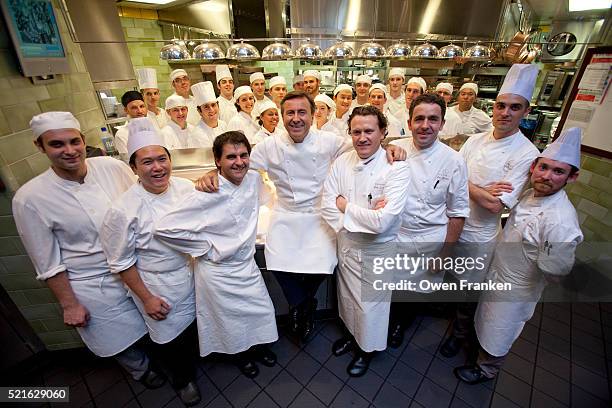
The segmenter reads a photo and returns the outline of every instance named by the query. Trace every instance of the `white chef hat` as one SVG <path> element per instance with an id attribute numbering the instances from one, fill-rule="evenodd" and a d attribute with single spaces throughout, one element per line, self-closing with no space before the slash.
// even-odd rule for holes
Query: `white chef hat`
<path id="1" fill-rule="evenodd" d="M 389 72 L 388 78 L 390 78 L 394 76 L 398 76 L 402 78 L 406 77 L 405 76 L 405 72 L 403 68 L 395 67 L 393 68 L 391 68 Z"/>
<path id="2" fill-rule="evenodd" d="M 153 68 L 140 68 L 136 70 L 138 78 L 139 89 L 145 89 L 149 88 L 158 89 L 157 76 L 157 71 Z"/>
<path id="3" fill-rule="evenodd" d="M 51 111 L 52 112 L 47 112 L 36 115 L 30 120 L 30 126 L 35 140 L 37 138 L 45 132 L 49 130 L 66 129 L 77 129 L 80 133 L 81 129 L 80 124 L 71 112 Z"/>
<path id="4" fill-rule="evenodd" d="M 386 86 L 380 83 L 376 83 L 371 86 L 369 90 L 369 94 L 370 94 L 375 90 L 379 90 L 383 91 L 386 99 L 388 96 L 388 94 Z"/>
<path id="5" fill-rule="evenodd" d="M 325 94 L 320 94 L 315 97 L 314 101 L 317 102 L 321 102 L 327 105 L 331 110 L 335 110 L 336 109 L 336 105 L 334 101 L 328 96 Z"/>
<path id="6" fill-rule="evenodd" d="M 315 70 L 306 70 L 305 72 L 304 70 L 303 77 L 305 78 L 309 76 L 312 77 L 316 78 L 319 81 L 321 81 L 321 76 L 319 72 Z"/>
<path id="7" fill-rule="evenodd" d="M 438 91 L 442 89 L 447 91 L 452 94 L 454 87 L 453 89 L 453 85 L 447 82 L 442 82 L 438 84 L 437 83 L 435 90 Z"/>
<path id="8" fill-rule="evenodd" d="M 252 89 L 248 86 L 244 85 L 246 86 L 241 86 L 235 89 L 234 93 L 234 97 L 235 101 L 239 101 L 238 100 L 242 95 L 249 94 L 253 94 L 253 93 Z"/>
<path id="9" fill-rule="evenodd" d="M 257 104 L 257 108 L 256 115 L 258 118 L 263 113 L 269 109 L 277 109 L 277 107 L 275 103 L 270 100 L 267 99 L 262 102 Z"/>
<path id="10" fill-rule="evenodd" d="M 230 71 L 228 66 L 226 65 L 216 65 L 215 67 L 216 81 L 218 85 L 219 81 L 226 78 L 233 79 Z"/>
<path id="11" fill-rule="evenodd" d="M 479 88 L 477 84 L 472 82 L 467 82 L 469 83 L 465 83 L 460 87 L 460 91 L 461 91 L 465 89 L 471 89 L 477 96 Z"/>
<path id="12" fill-rule="evenodd" d="M 216 100 L 213 84 L 209 80 L 204 82 L 200 82 L 191 86 L 191 90 L 195 99 L 196 106 L 200 106 L 204 104 L 217 101 Z"/>
<path id="13" fill-rule="evenodd" d="M 128 131 L 128 137 L 127 144 L 128 158 L 132 156 L 132 154 L 143 147 L 156 145 L 159 146 L 166 147 L 162 137 L 151 120 L 147 117 L 131 118 L 127 125 Z"/>
<path id="14" fill-rule="evenodd" d="M 304 80 L 304 76 L 302 75 L 295 75 L 293 78 L 292 83 L 295 84 L 299 82 L 303 82 Z"/>
<path id="15" fill-rule="evenodd" d="M 566 163 L 577 168 L 580 168 L 580 152 L 582 133 L 582 129 L 575 127 L 564 130 L 563 131 L 560 136 L 541 153 L 539 157 L 542 157 Z"/>
<path id="16" fill-rule="evenodd" d="M 350 91 L 352 96 L 353 89 L 350 85 L 346 84 L 340 84 L 334 89 L 333 94 L 334 98 L 340 91 Z"/>
<path id="17" fill-rule="evenodd" d="M 425 80 L 423 78 L 419 77 L 412 77 L 408 80 L 407 84 L 414 83 L 420 86 L 422 90 L 422 92 L 425 92 L 427 89 L 427 84 Z"/>
<path id="18" fill-rule="evenodd" d="M 371 85 L 372 83 L 372 79 L 369 75 L 365 74 L 361 74 L 363 75 L 360 75 L 356 78 L 355 83 L 367 83 Z"/>
<path id="19" fill-rule="evenodd" d="M 187 106 L 187 103 L 185 99 L 181 96 L 176 94 L 173 94 L 167 98 L 165 102 L 165 110 L 169 110 L 178 107 Z"/>
<path id="20" fill-rule="evenodd" d="M 265 80 L 264 74 L 261 72 L 255 72 L 250 75 L 249 81 L 251 84 L 257 80 Z"/>
<path id="21" fill-rule="evenodd" d="M 287 85 L 286 79 L 284 77 L 280 76 L 274 76 L 276 77 L 272 77 L 269 81 L 269 87 L 272 88 L 275 86 L 282 85 Z"/>
<path id="22" fill-rule="evenodd" d="M 183 69 L 176 69 L 172 71 L 170 75 L 170 81 L 172 82 L 176 79 L 183 76 L 188 77 L 188 76 L 187 72 Z"/>
<path id="23" fill-rule="evenodd" d="M 507 73 L 498 95 L 507 94 L 515 94 L 523 97 L 528 101 L 530 101 L 532 97 L 539 69 L 536 64 L 513 64 Z"/>

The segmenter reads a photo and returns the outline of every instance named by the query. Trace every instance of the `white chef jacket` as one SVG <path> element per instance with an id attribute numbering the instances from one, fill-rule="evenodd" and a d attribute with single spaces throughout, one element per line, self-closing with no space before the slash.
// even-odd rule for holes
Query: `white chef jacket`
<path id="1" fill-rule="evenodd" d="M 396 240 L 408 194 L 410 181 L 409 163 L 405 162 L 388 163 L 384 149 L 380 148 L 373 156 L 364 160 L 359 158 L 355 151 L 348 152 L 339 157 L 333 164 L 329 174 L 325 181 L 321 211 L 323 218 L 338 234 L 338 256 L 339 260 L 338 291 L 339 314 L 348 330 L 354 337 L 362 350 L 368 352 L 386 349 L 391 292 L 385 291 L 365 295 L 362 291 L 364 287 L 372 287 L 373 273 L 364 273 L 369 251 L 378 256 L 393 256 L 394 248 L 389 242 Z M 340 194 L 348 200 L 344 214 L 336 208 L 336 199 Z M 388 200 L 386 206 L 378 210 L 372 210 L 376 200 L 383 197 Z M 390 281 L 393 278 L 388 275 L 384 277 Z"/>
<path id="2" fill-rule="evenodd" d="M 560 276 L 569 274 L 573 265 L 576 247 L 583 239 L 576 211 L 563 190 L 547 197 L 534 197 L 534 190 L 527 190 L 511 214 L 496 248 L 488 277 L 495 282 L 512 284 L 512 290 L 508 292 L 489 291 L 484 294 L 479 303 L 475 318 L 476 332 L 481 346 L 490 354 L 497 356 L 506 355 L 524 327 L 525 322 L 531 318 L 547 282 L 544 273 Z"/>
<path id="3" fill-rule="evenodd" d="M 274 130 L 274 132 L 269 132 L 265 127 L 261 126 L 257 133 L 255 133 L 249 141 L 252 145 L 255 144 L 262 142 L 266 137 L 278 135 L 281 133 L 286 132 L 283 128 L 277 125 L 277 126 Z"/>
<path id="4" fill-rule="evenodd" d="M 266 171 L 276 188 L 277 198 L 271 217 L 266 240 L 265 255 L 268 270 L 302 273 L 313 273 L 332 274 L 337 261 L 335 234 L 320 216 L 320 209 L 323 183 L 335 158 L 345 151 L 352 149 L 352 144 L 346 139 L 331 133 L 317 130 L 311 128 L 302 143 L 294 143 L 287 133 L 267 138 L 253 148 L 250 159 L 251 168 Z M 297 263 L 295 254 L 303 254 Z"/>
<path id="5" fill-rule="evenodd" d="M 353 109 L 357 107 L 367 105 L 368 103 L 366 99 L 366 103 L 360 105 L 357 101 L 357 98 L 354 98 L 351 103 L 350 110 L 349 108 L 349 113 L 353 111 Z"/>
<path id="6" fill-rule="evenodd" d="M 231 119 L 227 124 L 227 131 L 240 131 L 244 133 L 250 141 L 260 129 L 260 127 L 254 119 L 250 115 L 243 111 L 242 111 L 237 114 L 231 118 Z"/>
<path id="7" fill-rule="evenodd" d="M 459 117 L 461 123 L 458 129 L 458 133 L 470 135 L 472 134 L 486 132 L 493 130 L 492 120 L 485 112 L 472 106 L 469 111 L 461 112 L 457 104 L 449 109 Z"/>
<path id="8" fill-rule="evenodd" d="M 224 97 L 220 95 L 217 99 L 219 106 L 219 119 L 223 120 L 224 122 L 228 124 L 233 116 L 237 115 L 238 112 L 235 103 L 234 99 L 229 100 Z"/>
<path id="9" fill-rule="evenodd" d="M 201 118 L 197 110 L 197 106 L 195 101 L 195 97 L 190 95 L 188 98 L 183 98 L 188 109 L 187 122 L 192 125 L 197 125 Z M 172 120 L 168 117 L 168 124 Z M 178 96 L 175 91 L 172 95 Z M 166 113 L 167 116 L 169 115 Z"/>
<path id="10" fill-rule="evenodd" d="M 171 120 L 164 109 L 160 108 L 159 110 L 159 114 L 155 114 L 155 113 L 151 111 L 147 111 L 147 117 L 152 120 L 152 121 L 156 126 L 160 130 Z"/>
<path id="11" fill-rule="evenodd" d="M 259 107 L 263 102 L 268 101 L 272 102 L 272 100 L 268 97 L 264 95 L 264 96 L 262 100 L 258 100 L 255 96 L 255 101 L 253 109 L 251 113 L 252 115 L 253 120 L 257 120 L 257 115 L 259 112 Z M 280 114 L 280 108 L 279 110 L 279 116 Z"/>
<path id="12" fill-rule="evenodd" d="M 195 276 L 196 288 L 197 318 L 201 357 L 216 352 L 232 354 L 244 351 L 254 345 L 273 342 L 278 339 L 274 309 L 262 276 L 254 260 L 256 234 L 259 206 L 267 202 L 269 198 L 258 173 L 250 170 L 238 187 L 219 175 L 219 193 L 211 194 L 194 191 L 177 204 L 174 209 L 157 222 L 156 234 L 158 238 L 173 248 L 198 258 Z"/>
<path id="13" fill-rule="evenodd" d="M 444 119 L 445 123 L 442 129 L 439 133 L 439 138 L 442 139 L 452 138 L 453 137 L 460 133 L 461 128 L 462 124 L 461 120 L 457 114 L 453 109 L 447 107 Z"/>
<path id="14" fill-rule="evenodd" d="M 213 147 L 209 140 L 209 139 L 200 128 L 189 123 L 187 123 L 186 129 L 181 129 L 181 127 L 171 120 L 161 131 L 163 137 L 167 148 L 170 150 L 192 148 L 208 148 Z"/>
<path id="15" fill-rule="evenodd" d="M 405 109 L 405 95 L 403 91 L 397 98 L 393 98 L 390 93 L 388 93 L 387 102 L 386 100 L 385 108 L 389 110 L 389 111 L 394 117 L 399 118 L 399 117 Z"/>
<path id="16" fill-rule="evenodd" d="M 207 140 L 206 144 L 212 147 L 215 139 L 218 135 L 227 131 L 227 125 L 223 120 L 218 120 L 218 125 L 214 128 L 209 127 L 202 119 L 198 124 L 198 128 L 203 132 Z"/>
<path id="17" fill-rule="evenodd" d="M 145 324 L 136 307 L 129 297 L 119 277 L 112 275 L 101 245 L 98 232 L 101 227 L 106 211 L 117 198 L 134 183 L 134 176 L 128 165 L 109 157 L 86 158 L 87 172 L 83 184 L 60 178 L 51 168 L 29 181 L 18 190 L 13 200 L 13 212 L 18 232 L 34 266 L 39 280 L 45 280 L 65 271 L 76 297 L 89 311 L 90 319 L 87 325 L 77 330 L 90 350 L 100 357 L 111 356 L 123 351 L 146 333 Z"/>
<path id="18" fill-rule="evenodd" d="M 402 131 L 402 127 L 401 120 L 396 117 L 390 110 L 386 105 L 383 112 L 387 119 L 388 125 L 387 129 L 389 137 L 399 137 L 403 136 Z"/>
<path id="19" fill-rule="evenodd" d="M 403 137 L 412 137 L 412 135 L 411 131 L 408 126 L 408 122 L 410 118 L 408 109 L 404 108 L 400 113 L 401 114 L 397 118 L 400 124 L 400 135 Z"/>
<path id="20" fill-rule="evenodd" d="M 160 194 L 154 194 L 146 191 L 141 184 L 134 185 L 121 196 L 107 212 L 100 233 L 103 247 L 112 273 L 120 273 L 135 265 L 144 284 L 156 296 L 163 298 L 172 307 L 164 320 L 155 320 L 146 313 L 142 300 L 128 289 L 130 294 L 145 320 L 151 339 L 158 344 L 164 344 L 174 339 L 195 320 L 195 296 L 193 276 L 188 257 L 162 243 L 153 236 L 154 222 L 174 208 L 180 200 L 194 189 L 193 183 L 183 178 L 171 177 L 168 189 Z"/>
<path id="21" fill-rule="evenodd" d="M 118 153 L 127 155 L 128 151 L 127 150 L 127 144 L 129 133 L 127 123 L 124 125 L 116 127 L 116 132 L 114 138 L 114 142 L 115 148 Z"/>

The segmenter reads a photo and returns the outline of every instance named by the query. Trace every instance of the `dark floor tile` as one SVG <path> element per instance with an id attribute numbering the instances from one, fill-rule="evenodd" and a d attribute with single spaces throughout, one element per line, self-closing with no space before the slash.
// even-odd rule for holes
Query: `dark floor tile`
<path id="1" fill-rule="evenodd" d="M 385 351 L 381 351 L 383 352 L 376 353 L 370 364 L 370 369 L 372 370 L 384 378 L 389 374 L 397 360 L 398 359 Z"/>
<path id="2" fill-rule="evenodd" d="M 410 408 L 428 408 L 430 407 L 426 407 L 414 400 L 413 399 L 410 405 Z"/>
<path id="3" fill-rule="evenodd" d="M 138 400 L 143 407 L 150 408 L 162 407 L 175 397 L 176 397 L 176 393 L 168 383 L 160 388 L 153 390 L 148 389 L 143 392 L 137 396 Z"/>
<path id="4" fill-rule="evenodd" d="M 455 395 L 472 407 L 487 407 L 490 403 L 493 392 L 493 390 L 485 386 L 484 383 L 474 385 L 470 385 L 463 382 L 459 382 Z"/>
<path id="5" fill-rule="evenodd" d="M 261 389 L 253 380 L 248 378 L 243 375 L 240 375 L 227 387 L 223 391 L 223 393 L 226 398 L 233 406 L 238 408 L 245 407 L 250 403 L 261 390 Z"/>
<path id="6" fill-rule="evenodd" d="M 264 392 L 261 392 L 248 406 L 248 408 L 277 408 L 278 406 L 272 399 L 271 397 Z"/>
<path id="7" fill-rule="evenodd" d="M 539 367 L 537 367 L 535 373 L 534 384 L 534 388 L 547 394 L 565 405 L 569 405 L 570 401 L 570 383 L 565 379 L 561 378 L 550 372 Z"/>
<path id="8" fill-rule="evenodd" d="M 294 376 L 302 385 L 306 385 L 315 373 L 321 368 L 321 364 L 305 352 L 302 351 L 287 365 L 286 370 Z"/>
<path id="9" fill-rule="evenodd" d="M 581 303 L 572 303 L 572 312 L 574 316 L 578 316 L 586 318 L 593 321 L 600 322 L 600 310 L 599 304 L 591 303 L 579 302 Z"/>
<path id="10" fill-rule="evenodd" d="M 79 382 L 79 383 L 69 386 L 69 403 L 61 403 L 61 406 L 66 407 L 81 407 L 92 399 L 90 394 L 84 382 Z"/>
<path id="11" fill-rule="evenodd" d="M 352 360 L 353 357 L 351 353 L 343 355 L 339 357 L 334 356 L 330 357 L 324 365 L 325 367 L 340 379 L 344 381 L 348 380 L 349 376 L 346 370 L 348 365 Z"/>
<path id="12" fill-rule="evenodd" d="M 524 359 L 521 357 L 513 353 L 509 353 L 505 361 L 502 369 L 508 372 L 526 383 L 531 384 L 533 377 L 534 363 Z"/>
<path id="13" fill-rule="evenodd" d="M 222 361 L 220 361 L 211 366 L 206 370 L 206 374 L 213 383 L 221 390 L 225 388 L 230 384 L 240 375 L 242 375 L 240 371 L 233 363 Z"/>
<path id="14" fill-rule="evenodd" d="M 343 333 L 342 329 L 338 320 L 330 320 L 332 321 L 327 321 L 321 329 L 319 333 L 328 339 L 332 343 L 338 339 L 342 337 Z"/>
<path id="15" fill-rule="evenodd" d="M 135 397 L 126 381 L 120 381 L 109 388 L 97 396 L 95 398 L 96 405 L 100 407 L 118 406 L 122 406 Z"/>
<path id="16" fill-rule="evenodd" d="M 301 349 L 286 336 L 281 336 L 278 341 L 273 344 L 270 348 L 277 356 L 277 362 L 283 366 L 286 366 L 297 354 Z"/>
<path id="17" fill-rule="evenodd" d="M 404 351 L 404 353 L 400 356 L 401 361 L 405 363 L 419 372 L 425 374 L 434 356 L 418 347 L 413 344 L 409 344 Z"/>
<path id="18" fill-rule="evenodd" d="M 601 320 L 603 325 L 606 326 L 612 326 L 612 312 L 610 311 L 603 310 L 603 308 L 602 307 L 601 316 Z"/>
<path id="19" fill-rule="evenodd" d="M 498 376 L 496 387 L 495 386 L 495 391 L 518 405 L 522 407 L 528 407 L 529 405 L 531 390 L 531 386 L 515 377 L 507 372 L 501 371 Z"/>
<path id="20" fill-rule="evenodd" d="M 536 389 L 535 388 L 532 392 L 531 404 L 530 407 L 533 408 L 539 408 L 543 407 L 548 408 L 562 408 L 566 406 L 548 395 Z"/>
<path id="21" fill-rule="evenodd" d="M 590 371 L 572 363 L 572 375 L 571 382 L 581 388 L 599 398 L 607 401 L 610 397 L 609 395 L 608 382 L 605 378 L 595 374 Z"/>
<path id="22" fill-rule="evenodd" d="M 521 337 L 535 344 L 538 344 L 538 340 L 539 328 L 529 323 L 526 323 L 520 335 L 520 337 Z"/>
<path id="23" fill-rule="evenodd" d="M 604 408 L 610 408 L 610 403 L 609 399 L 601 399 L 577 386 L 572 385 L 572 389 L 571 393 L 572 399 L 572 405 L 573 407 Z"/>
<path id="24" fill-rule="evenodd" d="M 607 372 L 606 363 L 603 357 L 594 353 L 593 353 L 588 350 L 576 345 L 572 345 L 572 361 L 582 367 L 587 369 L 600 376 L 605 377 L 607 376 Z"/>
<path id="25" fill-rule="evenodd" d="M 438 347 L 441 341 L 441 336 L 429 330 L 420 328 L 411 339 L 410 343 L 415 345 L 421 349 L 428 352 L 430 354 L 435 354 Z"/>
<path id="26" fill-rule="evenodd" d="M 519 337 L 512 346 L 511 351 L 512 352 L 533 363 L 536 361 L 536 355 L 537 347 L 535 344 L 528 341 L 524 339 Z"/>
<path id="27" fill-rule="evenodd" d="M 442 360 L 438 358 L 434 358 L 426 374 L 426 378 L 427 377 L 453 394 L 457 386 L 458 381 L 453 372 L 453 367 L 452 367 Z"/>
<path id="28" fill-rule="evenodd" d="M 278 364 L 272 367 L 267 367 L 260 364 L 259 367 L 260 372 L 258 376 L 253 379 L 260 387 L 265 388 L 280 372 L 283 368 Z"/>
<path id="29" fill-rule="evenodd" d="M 424 328 L 431 331 L 435 333 L 440 337 L 444 336 L 449 326 L 449 322 L 447 319 L 425 316 L 421 322 L 420 327 L 419 325 L 419 330 Z"/>
<path id="30" fill-rule="evenodd" d="M 360 395 L 366 399 L 371 402 L 382 385 L 384 381 L 383 378 L 371 370 L 368 370 L 364 376 L 360 377 L 351 377 L 346 384 L 350 386 L 353 390 L 357 391 Z"/>
<path id="31" fill-rule="evenodd" d="M 542 319 L 542 313 L 537 311 L 535 311 L 532 317 L 527 321 L 530 323 L 536 326 L 540 326 Z"/>
<path id="32" fill-rule="evenodd" d="M 306 352 L 320 363 L 323 364 L 332 354 L 331 350 L 332 346 L 332 342 L 328 340 L 324 335 L 318 335 L 312 339 L 304 348 Z"/>
<path id="33" fill-rule="evenodd" d="M 494 393 L 490 406 L 492 408 L 518 408 L 519 406 L 505 397 L 497 393 Z"/>
<path id="34" fill-rule="evenodd" d="M 569 379 L 570 371 L 570 361 L 554 353 L 543 348 L 539 348 L 537 356 L 537 366 L 542 367 L 548 371 L 557 374 L 559 377 Z"/>
<path id="35" fill-rule="evenodd" d="M 427 378 L 425 378 L 420 385 L 414 398 L 419 403 L 427 407 L 444 407 L 449 405 L 452 398 L 452 394 L 432 381 Z"/>
<path id="36" fill-rule="evenodd" d="M 398 362 L 391 372 L 386 381 L 391 384 L 408 396 L 408 397 L 413 398 L 423 378 L 421 374 L 400 361 Z"/>
<path id="37" fill-rule="evenodd" d="M 293 400 L 301 390 L 303 388 L 301 384 L 286 371 L 284 369 L 264 390 L 271 396 L 274 401 L 282 407 L 287 407 Z"/>
<path id="38" fill-rule="evenodd" d="M 586 317 L 574 315 L 572 322 L 572 329 L 578 329 L 587 333 L 595 337 L 601 338 L 603 335 L 601 322 L 592 320 Z"/>
<path id="39" fill-rule="evenodd" d="M 461 399 L 456 395 L 455 395 L 450 405 L 450 408 L 470 408 L 470 405 Z"/>
<path id="40" fill-rule="evenodd" d="M 313 377 L 306 388 L 320 400 L 327 405 L 329 405 L 344 385 L 333 373 L 323 366 Z"/>
<path id="41" fill-rule="evenodd" d="M 123 407 L 121 408 L 141 408 L 141 406 L 136 397 L 135 399 L 129 400 L 127 404 L 123 405 Z M 175 407 L 180 408 L 184 407 L 184 405 L 177 396 L 175 399 L 180 405 Z M 175 400 L 171 400 L 169 404 L 168 404 L 163 408 L 167 407 L 170 407 L 170 405 Z M 98 407 L 100 407 L 99 404 Z"/>
<path id="42" fill-rule="evenodd" d="M 570 339 L 570 325 L 562 322 L 558 320 L 547 317 L 544 317 L 542 320 L 541 329 L 545 331 L 550 334 L 566 339 Z"/>
<path id="43" fill-rule="evenodd" d="M 373 402 L 376 408 L 405 408 L 410 405 L 411 399 L 389 383 L 384 383 L 382 387 L 376 396 Z"/>
<path id="44" fill-rule="evenodd" d="M 289 407 L 292 408 L 323 408 L 326 406 L 306 389 L 303 389 L 294 400 Z"/>
<path id="45" fill-rule="evenodd" d="M 211 402 L 215 398 L 216 398 L 219 393 L 217 388 L 209 378 L 205 375 L 204 375 L 197 379 L 196 384 L 197 385 L 201 395 L 201 406 L 204 406 Z"/>
<path id="46" fill-rule="evenodd" d="M 350 407 L 361 408 L 365 408 L 369 406 L 369 402 L 362 397 L 355 391 L 347 385 L 345 385 L 335 398 L 330 407 L 335 408 L 343 408 Z"/>
<path id="47" fill-rule="evenodd" d="M 569 359 L 570 357 L 570 343 L 567 341 L 549 333 L 542 331 L 538 345 L 564 358 Z"/>
<path id="48" fill-rule="evenodd" d="M 54 387 L 67 386 L 71 386 L 82 381 L 79 367 L 71 365 L 72 366 L 54 366 L 50 369 L 45 371 L 43 374 L 44 385 Z"/>
<path id="49" fill-rule="evenodd" d="M 571 312 L 569 309 L 563 308 L 554 303 L 545 303 L 543 309 L 543 316 L 549 317 L 562 322 L 566 324 L 570 324 L 570 320 Z"/>
<path id="50" fill-rule="evenodd" d="M 227 401 L 223 395 L 219 394 L 219 395 L 207 405 L 206 404 L 206 408 L 232 408 L 231 404 Z"/>
<path id="51" fill-rule="evenodd" d="M 581 330 L 577 329 L 572 329 L 572 345 L 577 345 L 591 352 L 601 356 L 605 356 L 604 344 L 604 340 L 600 337 L 595 337 Z"/>
<path id="52" fill-rule="evenodd" d="M 119 368 L 115 366 L 109 366 L 111 367 L 106 367 L 90 372 L 85 378 L 90 391 L 93 397 L 95 397 L 112 386 L 113 385 L 124 378 Z"/>

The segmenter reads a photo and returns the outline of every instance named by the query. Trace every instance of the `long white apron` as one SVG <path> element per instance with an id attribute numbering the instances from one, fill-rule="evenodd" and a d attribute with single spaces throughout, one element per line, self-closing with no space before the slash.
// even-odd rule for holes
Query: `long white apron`
<path id="1" fill-rule="evenodd" d="M 402 254 L 407 254 L 409 257 L 416 258 L 424 257 L 426 259 L 429 257 L 437 257 L 442 249 L 446 235 L 446 228 L 440 228 L 436 231 L 426 234 L 415 234 L 401 228 L 398 237 L 398 247 Z M 395 272 L 395 281 L 399 282 L 403 280 L 414 282 L 416 291 L 422 293 L 429 293 L 433 292 L 429 285 L 420 285 L 421 281 L 426 281 L 431 284 L 440 283 L 444 280 L 444 271 L 432 272 L 430 267 L 426 265 L 421 265 L 414 270 L 403 270 Z"/>
<path id="2" fill-rule="evenodd" d="M 214 352 L 234 354 L 244 351 L 255 345 L 275 342 L 278 338 L 274 308 L 260 271 L 253 258 L 245 262 L 228 262 L 221 264 L 206 260 L 200 256 L 197 260 L 195 279 L 196 285 L 197 321 L 200 353 L 202 357 Z"/>

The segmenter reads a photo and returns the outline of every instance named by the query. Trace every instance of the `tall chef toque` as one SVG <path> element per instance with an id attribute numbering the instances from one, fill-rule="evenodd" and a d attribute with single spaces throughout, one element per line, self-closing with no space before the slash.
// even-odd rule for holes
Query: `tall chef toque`
<path id="1" fill-rule="evenodd" d="M 30 127 L 34 135 L 34 139 L 36 139 L 45 132 L 49 130 L 66 129 L 77 129 L 80 133 L 81 129 L 80 124 L 71 112 L 51 111 L 52 112 L 47 112 L 36 115 L 30 120 Z"/>
<path id="2" fill-rule="evenodd" d="M 127 143 L 128 157 L 131 157 L 133 153 L 144 147 L 156 145 L 157 146 L 166 147 L 160 134 L 150 119 L 146 117 L 139 118 L 135 118 L 130 120 L 127 125 L 129 134 Z"/>
<path id="3" fill-rule="evenodd" d="M 524 97 L 529 102 L 532 97 L 539 69 L 536 64 L 513 64 L 507 74 L 502 85 L 498 95 L 507 94 L 515 94 Z"/>
<path id="4" fill-rule="evenodd" d="M 221 79 L 233 79 L 230 71 L 228 66 L 226 65 L 216 65 L 215 68 L 216 79 L 217 85 Z"/>
<path id="5" fill-rule="evenodd" d="M 204 82 L 200 82 L 191 86 L 191 90 L 194 96 L 195 100 L 196 106 L 200 106 L 207 103 L 215 102 L 217 101 L 214 90 L 213 84 L 209 80 Z"/>
<path id="6" fill-rule="evenodd" d="M 580 152 L 582 133 L 582 129 L 576 127 L 572 127 L 563 131 L 559 137 L 538 156 L 566 163 L 577 168 L 580 168 Z"/>
<path id="7" fill-rule="evenodd" d="M 136 70 L 138 78 L 139 89 L 145 89 L 149 88 L 158 89 L 157 76 L 156 70 L 152 68 L 142 68 Z"/>

